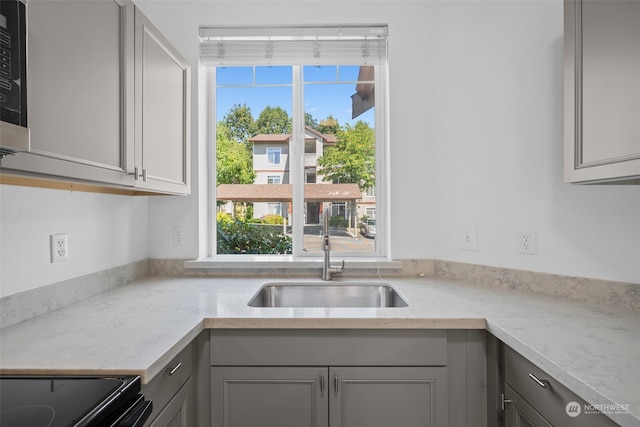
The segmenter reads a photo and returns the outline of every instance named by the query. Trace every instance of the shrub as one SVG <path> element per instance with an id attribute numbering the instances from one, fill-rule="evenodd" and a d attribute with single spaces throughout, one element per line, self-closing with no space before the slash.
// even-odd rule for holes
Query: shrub
<path id="1" fill-rule="evenodd" d="M 284 224 L 284 219 L 281 215 L 273 214 L 267 214 L 262 217 L 262 222 L 265 224 L 280 225 Z"/>
<path id="2" fill-rule="evenodd" d="M 218 254 L 292 254 L 292 239 L 280 230 L 276 230 L 272 227 L 253 226 L 247 223 L 236 220 L 229 223 L 225 222 L 217 222 L 217 250 Z"/>
<path id="3" fill-rule="evenodd" d="M 341 227 L 345 227 L 348 225 L 348 221 L 342 217 L 338 215 L 335 215 L 330 217 L 329 222 L 330 226 Z"/>
<path id="4" fill-rule="evenodd" d="M 232 223 L 234 220 L 230 214 L 223 212 L 217 212 L 216 217 L 217 224 L 218 223 Z"/>

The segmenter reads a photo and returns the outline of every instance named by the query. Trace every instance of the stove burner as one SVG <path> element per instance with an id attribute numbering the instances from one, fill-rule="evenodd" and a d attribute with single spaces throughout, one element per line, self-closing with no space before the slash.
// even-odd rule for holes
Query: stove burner
<path id="1" fill-rule="evenodd" d="M 0 425 L 4 427 L 14 427 L 37 426 L 50 427 L 55 417 L 55 411 L 52 407 L 45 405 L 29 405 L 7 410 L 0 413 Z"/>

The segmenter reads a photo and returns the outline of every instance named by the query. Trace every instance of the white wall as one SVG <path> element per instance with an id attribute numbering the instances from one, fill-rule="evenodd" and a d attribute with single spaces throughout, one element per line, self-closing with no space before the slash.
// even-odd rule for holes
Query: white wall
<path id="1" fill-rule="evenodd" d="M 323 1 L 241 1 L 139 0 L 140 7 L 193 64 L 193 174 L 206 173 L 205 99 L 197 96 L 205 76 L 197 68 L 198 48 L 197 26 L 201 24 L 238 25 L 340 23 L 388 23 L 390 35 L 392 258 L 433 258 L 640 283 L 640 187 L 598 186 L 575 186 L 562 184 L 562 1 L 504 1 Z M 193 195 L 188 197 L 131 197 L 0 186 L 0 297 L 148 257 L 187 258 L 205 254 L 206 186 L 193 181 Z M 49 234 L 69 233 L 71 261 L 49 264 Z M 519 231 L 537 231 L 538 255 L 515 254 L 515 240 Z M 469 252 L 459 250 L 459 229 L 464 226 L 478 227 L 479 251 Z M 171 227 L 185 226 L 185 247 L 171 246 Z"/>
<path id="2" fill-rule="evenodd" d="M 95 272 L 147 258 L 148 229 L 147 225 L 148 211 L 147 197 L 133 197 L 0 185 L 0 297 L 6 296 L 40 287 L 49 284 Z M 50 234 L 66 233 L 68 237 L 69 260 L 54 264 L 50 263 Z"/>
<path id="3" fill-rule="evenodd" d="M 256 25 L 385 23 L 389 24 L 391 135 L 392 258 L 433 258 L 545 272 L 640 283 L 640 186 L 575 186 L 562 183 L 562 90 L 563 20 L 561 0 L 503 1 L 279 1 L 175 1 L 139 0 L 140 7 L 195 65 L 197 61 L 197 25 Z M 516 254 L 517 239 L 521 231 L 533 231 L 537 234 L 538 255 Z M 478 229 L 478 251 L 460 250 L 460 231 L 464 226 Z M 152 222 L 160 228 L 151 234 L 166 234 L 171 224 L 156 217 Z M 150 249 L 157 257 L 176 257 L 171 247 L 164 245 L 165 250 Z"/>
<path id="4" fill-rule="evenodd" d="M 430 10 L 438 19 L 430 20 L 430 72 L 433 103 L 430 110 L 433 125 L 428 133 L 433 144 L 434 168 L 436 177 L 434 250 L 438 258 L 465 262 L 571 275 L 640 282 L 640 186 L 583 186 L 562 184 L 563 128 L 563 29 L 562 2 L 453 2 L 432 4 Z M 467 252 L 459 250 L 459 228 L 465 225 L 477 227 L 479 251 Z M 514 249 L 521 231 L 537 232 L 537 256 L 517 254 Z"/>

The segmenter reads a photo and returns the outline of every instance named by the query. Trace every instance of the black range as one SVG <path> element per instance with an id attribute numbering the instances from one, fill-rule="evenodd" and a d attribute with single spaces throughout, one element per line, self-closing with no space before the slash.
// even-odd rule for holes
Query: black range
<path id="1" fill-rule="evenodd" d="M 103 427 L 141 427 L 151 413 L 152 403 L 145 400 L 141 393 L 140 377 L 80 377 L 2 376 L 0 380 L 0 426 L 5 427 Z"/>

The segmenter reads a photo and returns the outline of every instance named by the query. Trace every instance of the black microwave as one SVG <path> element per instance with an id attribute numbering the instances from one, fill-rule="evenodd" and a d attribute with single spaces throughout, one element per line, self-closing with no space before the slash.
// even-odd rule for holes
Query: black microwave
<path id="1" fill-rule="evenodd" d="M 0 0 L 0 158 L 6 155 L 29 150 L 29 134 L 27 117 L 27 7 L 25 3 L 19 0 Z"/>

